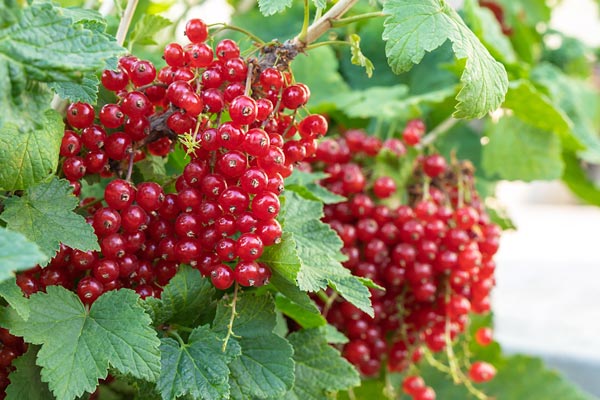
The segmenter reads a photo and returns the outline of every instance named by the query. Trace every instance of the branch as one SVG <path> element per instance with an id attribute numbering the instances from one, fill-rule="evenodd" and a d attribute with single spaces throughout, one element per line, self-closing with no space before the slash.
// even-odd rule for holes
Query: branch
<path id="1" fill-rule="evenodd" d="M 293 44 L 297 46 L 298 49 L 304 49 L 309 44 L 315 41 L 328 30 L 333 27 L 333 21 L 337 20 L 353 7 L 359 0 L 340 0 L 320 18 L 308 27 L 305 35 L 299 35 L 292 40 Z"/>
<path id="2" fill-rule="evenodd" d="M 120 22 L 118 28 L 116 36 L 116 40 L 119 45 L 122 46 L 124 42 L 126 37 L 136 8 L 139 0 L 129 0 L 126 8 L 123 14 Z"/>

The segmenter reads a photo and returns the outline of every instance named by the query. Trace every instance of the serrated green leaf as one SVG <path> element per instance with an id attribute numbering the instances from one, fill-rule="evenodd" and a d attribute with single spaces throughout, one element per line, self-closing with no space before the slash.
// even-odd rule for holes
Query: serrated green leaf
<path id="1" fill-rule="evenodd" d="M 229 340 L 239 344 L 242 350 L 241 355 L 229 364 L 230 371 L 231 398 L 238 400 L 253 398 L 268 398 L 281 396 L 292 387 L 294 380 L 294 363 L 292 359 L 293 350 L 288 341 L 273 333 L 276 323 L 275 305 L 271 297 L 245 293 L 238 300 L 236 306 L 237 316 L 234 321 L 233 330 L 236 337 Z M 213 328 L 214 331 L 223 335 L 227 332 L 227 327 L 231 314 L 231 308 L 223 300 L 218 306 Z"/>
<path id="2" fill-rule="evenodd" d="M 307 293 L 302 291 L 290 281 L 285 279 L 275 271 L 271 278 L 270 284 L 279 291 L 275 296 L 275 303 L 278 310 L 294 320 L 304 328 L 312 328 L 322 326 L 327 323 L 325 319 L 321 314 L 315 303 L 311 300 Z"/>
<path id="3" fill-rule="evenodd" d="M 144 181 L 149 181 L 156 182 L 160 184 L 164 184 L 169 178 L 167 175 L 166 169 L 167 159 L 165 158 L 151 155 L 147 155 L 146 158 L 134 164 L 136 168 L 139 171 Z"/>
<path id="4" fill-rule="evenodd" d="M 163 400 L 173 400 L 187 394 L 193 398 L 209 400 L 216 399 L 224 399 L 229 397 L 229 390 L 228 377 L 230 372 L 227 364 L 240 354 L 241 349 L 235 342 L 227 346 L 226 352 L 222 352 L 222 339 L 210 330 L 209 326 L 205 325 L 195 328 L 191 333 L 187 342 L 182 344 L 171 338 L 161 338 L 161 374 L 158 380 L 157 385 Z"/>
<path id="5" fill-rule="evenodd" d="M 395 103 L 407 97 L 410 89 L 405 85 L 395 85 L 384 87 L 373 87 L 363 90 L 340 94 L 336 93 L 331 99 L 341 111 L 349 117 L 360 118 L 382 117 L 393 118 L 397 117 Z"/>
<path id="6" fill-rule="evenodd" d="M 137 22 L 129 36 L 126 46 L 130 49 L 135 45 L 156 45 L 157 43 L 154 38 L 157 33 L 173 24 L 170 20 L 159 15 L 153 14 L 144 14 Z"/>
<path id="7" fill-rule="evenodd" d="M 489 123 L 486 129 L 486 133 L 489 138 L 489 143 L 483 147 L 482 160 L 482 165 L 488 175 L 497 176 L 503 179 L 528 181 L 557 179 L 561 177 L 564 167 L 561 156 L 561 146 L 559 137 L 552 132 L 544 131 L 527 124 L 513 116 L 505 116 L 497 123 Z"/>
<path id="8" fill-rule="evenodd" d="M 91 250 L 100 250 L 97 238 L 91 226 L 85 222 L 84 218 L 72 211 L 78 206 L 78 198 L 72 195 L 72 188 L 67 181 L 54 178 L 52 180 L 27 189 L 22 197 L 11 197 L 5 200 L 5 208 L 0 216 L 7 224 L 7 228 L 21 233 L 30 240 L 38 245 L 41 251 L 50 258 L 58 251 L 60 242 L 72 248 L 86 251 Z"/>
<path id="9" fill-rule="evenodd" d="M 99 32 L 104 32 L 107 24 L 106 21 L 98 11 L 91 9 L 76 7 L 69 7 L 61 8 L 55 7 L 61 14 L 70 18 L 73 23 L 81 24 L 87 29 Z"/>
<path id="10" fill-rule="evenodd" d="M 595 127 L 594 119 L 598 114 L 599 105 L 597 92 L 591 88 L 588 83 L 581 80 L 569 77 L 555 67 L 548 64 L 541 63 L 532 72 L 532 81 L 537 84 L 543 86 L 547 91 L 554 104 L 562 110 L 571 120 L 573 124 L 571 130 L 575 146 L 572 141 L 567 143 L 566 147 L 571 150 L 579 150 L 581 145 L 585 146 L 585 150 L 579 152 L 579 156 L 587 161 L 596 163 L 600 162 L 600 138 Z"/>
<path id="11" fill-rule="evenodd" d="M 12 276 L 14 271 L 18 271 L 34 267 L 37 263 L 42 263 L 48 259 L 48 256 L 41 252 L 38 246 L 19 233 L 0 227 L 0 283 Z"/>
<path id="12" fill-rule="evenodd" d="M 323 333 L 327 343 L 336 344 L 344 344 L 349 342 L 349 339 L 335 327 L 332 325 L 328 324 L 319 328 Z"/>
<path id="13" fill-rule="evenodd" d="M 454 116 L 458 118 L 478 118 L 498 108 L 503 101 L 508 85 L 507 75 L 503 65 L 493 59 L 487 50 L 470 30 L 466 26 L 455 10 L 442 0 L 390 0 L 384 3 L 384 13 L 389 15 L 384 24 L 383 38 L 386 42 L 386 52 L 390 66 L 394 72 L 399 73 L 407 71 L 422 60 L 426 52 L 430 52 L 439 47 L 449 39 L 452 43 L 452 47 L 457 59 L 464 61 L 464 70 L 461 77 L 462 87 L 456 98 L 458 102 Z"/>
<path id="14" fill-rule="evenodd" d="M 518 80 L 510 83 L 505 102 L 502 107 L 513 110 L 514 115 L 526 123 L 544 130 L 551 131 L 564 135 L 570 135 L 572 127 L 572 123 L 567 115 L 559 108 L 555 106 L 549 98 L 533 86 L 530 81 L 524 80 Z"/>
<path id="15" fill-rule="evenodd" d="M 57 167 L 64 126 L 61 116 L 53 110 L 49 109 L 32 119 L 32 126 L 24 125 L 24 126 L 11 122 L 0 123 L 0 157 L 3 161 L 3 166 L 0 170 L 0 190 L 12 191 L 25 189 L 41 181 L 54 173 Z"/>
<path id="16" fill-rule="evenodd" d="M 8 89 L 15 96 L 19 95 L 22 90 L 15 93 L 15 88 L 24 83 L 26 74 L 27 79 L 48 83 L 69 81 L 80 82 L 86 72 L 95 72 L 104 67 L 106 60 L 123 52 L 122 48 L 112 39 L 107 35 L 85 29 L 83 24 L 73 24 L 72 17 L 64 15 L 64 12 L 48 3 L 35 3 L 22 11 L 18 22 L 0 31 L 0 52 L 3 56 L 2 64 L 7 63 L 10 69 L 15 71 L 10 80 Z"/>
<path id="17" fill-rule="evenodd" d="M 184 265 L 179 268 L 177 273 L 163 289 L 160 299 L 152 297 L 147 298 L 143 303 L 152 318 L 154 324 L 158 325 L 168 322 L 178 324 L 185 326 L 193 326 L 199 321 L 205 323 L 212 319 L 216 306 L 214 299 L 215 293 L 215 289 L 208 279 L 202 277 L 199 271 Z"/>
<path id="18" fill-rule="evenodd" d="M 291 190 L 297 193 L 301 196 L 308 199 L 320 201 L 326 204 L 334 204 L 345 200 L 345 197 L 336 194 L 321 186 L 317 181 L 327 177 L 327 174 L 321 173 L 309 173 L 297 170 L 295 170 L 290 177 L 286 178 L 285 185 L 286 190 Z"/>
<path id="19" fill-rule="evenodd" d="M 502 28 L 492 11 L 484 7 L 479 6 L 475 0 L 466 0 L 464 6 L 465 15 L 469 26 L 472 30 L 495 58 L 506 63 L 514 63 L 517 61 L 516 54 L 508 37 L 502 32 Z"/>
<path id="20" fill-rule="evenodd" d="M 46 293 L 38 292 L 29 298 L 30 317 L 25 321 L 14 315 L 3 315 L 3 326 L 7 326 L 12 334 L 23 337 L 27 342 L 42 345 L 37 357 L 37 364 L 42 367 L 42 380 L 48 383 L 50 389 L 57 398 L 67 400 L 74 399 L 86 392 L 93 392 L 98 384 L 98 380 L 107 376 L 109 366 L 120 372 L 141 379 L 152 381 L 156 380 L 160 372 L 160 341 L 151 326 L 151 320 L 139 303 L 139 296 L 131 290 L 125 289 L 107 292 L 97 299 L 88 312 L 76 294 L 60 286 L 49 286 Z"/>
<path id="21" fill-rule="evenodd" d="M 370 293 L 361 281 L 342 266 L 341 262 L 345 261 L 345 256 L 341 253 L 342 241 L 328 225 L 319 220 L 323 215 L 323 206 L 320 202 L 304 199 L 293 191 L 285 194 L 285 205 L 283 213 L 283 231 L 291 234 L 289 240 L 294 242 L 300 265 L 296 278 L 299 288 L 306 291 L 317 291 L 325 288 L 329 285 L 336 290 L 346 299 L 371 316 L 373 312 L 370 300 Z"/>
<path id="22" fill-rule="evenodd" d="M 73 82 L 55 82 L 49 85 L 56 93 L 60 98 L 75 102 L 85 102 L 91 104 L 96 104 L 98 97 L 98 86 L 100 82 L 95 74 L 86 74 L 81 83 Z"/>
<path id="23" fill-rule="evenodd" d="M 29 317 L 29 306 L 27 298 L 23 294 L 22 290 L 17 286 L 15 277 L 0 283 L 0 297 L 4 298 L 10 306 L 11 308 L 15 310 L 20 317 L 26 321 Z"/>
<path id="24" fill-rule="evenodd" d="M 282 235 L 282 239 L 280 243 L 265 248 L 261 257 L 261 261 L 269 265 L 273 271 L 280 275 L 287 280 L 291 282 L 295 282 L 299 271 L 300 271 L 301 263 L 292 234 L 284 231 Z"/>
<path id="25" fill-rule="evenodd" d="M 351 46 L 351 62 L 355 65 L 361 66 L 365 68 L 366 73 L 369 78 L 372 77 L 374 66 L 371 60 L 368 59 L 362 52 L 360 46 L 360 36 L 356 34 L 351 34 L 349 38 Z"/>
<path id="26" fill-rule="evenodd" d="M 41 368 L 36 363 L 36 358 L 39 347 L 30 345 L 26 353 L 15 360 L 13 364 L 15 371 L 11 372 L 9 376 L 10 383 L 6 390 L 6 399 L 11 400 L 20 400 L 24 399 L 31 400 L 52 400 L 54 399 L 46 383 L 41 381 Z"/>
<path id="27" fill-rule="evenodd" d="M 264 16 L 269 16 L 283 11 L 287 8 L 292 7 L 292 0 L 259 0 L 258 3 L 260 11 Z"/>
<path id="28" fill-rule="evenodd" d="M 351 364 L 342 357 L 339 352 L 328 344 L 323 331 L 315 329 L 297 331 L 287 336 L 294 349 L 294 360 L 296 364 L 296 380 L 293 388 L 284 398 L 290 400 L 325 400 L 329 398 L 326 392 L 333 392 L 360 385 L 360 378 L 358 373 Z"/>

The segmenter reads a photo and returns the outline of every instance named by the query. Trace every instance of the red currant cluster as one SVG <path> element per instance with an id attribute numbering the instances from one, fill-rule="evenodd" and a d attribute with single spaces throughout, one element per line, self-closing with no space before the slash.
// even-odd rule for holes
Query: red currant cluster
<path id="1" fill-rule="evenodd" d="M 8 376 L 15 369 L 12 365 L 13 360 L 27 351 L 27 344 L 25 344 L 22 338 L 10 334 L 7 329 L 0 328 L 0 400 L 5 398 L 6 396 L 5 390 L 10 383 Z"/>
<path id="2" fill-rule="evenodd" d="M 150 62 L 131 56 L 121 58 L 117 71 L 104 70 L 101 80 L 104 87 L 115 94 L 118 101 L 103 106 L 97 116 L 92 106 L 84 103 L 70 104 L 66 117 L 68 125 L 61 145 L 62 171 L 79 196 L 81 179 L 88 173 L 112 179 L 105 188 L 104 199 L 84 199 L 81 206 L 89 212 L 88 220 L 99 238 L 100 252 L 73 250 L 63 246 L 45 269 L 35 268 L 19 275 L 17 284 L 29 295 L 50 285 L 62 285 L 77 292 L 84 303 L 90 304 L 104 292 L 121 287 L 133 288 L 143 297 L 160 295 L 161 289 L 175 274 L 180 264 L 189 264 L 211 278 L 215 287 L 225 290 L 235 282 L 243 286 L 261 286 L 270 279 L 270 267 L 257 261 L 265 248 L 281 241 L 282 228 L 276 219 L 280 209 L 279 195 L 283 190 L 284 178 L 291 175 L 294 165 L 315 154 L 318 139 L 328 131 L 327 119 L 320 115 L 307 113 L 303 107 L 311 95 L 306 85 L 295 83 L 287 65 L 265 66 L 261 60 L 241 58 L 239 46 L 230 39 L 221 40 L 214 49 L 206 43 L 208 36 L 207 26 L 200 19 L 193 19 L 185 26 L 189 45 L 171 43 L 164 48 L 164 58 L 167 65 L 159 70 Z M 133 164 L 149 155 L 166 156 L 178 141 L 187 152 L 191 160 L 176 180 L 174 193 L 165 193 L 164 188 L 153 182 L 130 183 Z"/>
<path id="3" fill-rule="evenodd" d="M 344 244 L 343 252 L 348 258 L 344 265 L 356 275 L 369 278 L 385 288 L 386 292 L 373 290 L 374 318 L 370 317 L 348 302 L 338 300 L 323 310 L 328 320 L 350 338 L 343 350 L 344 356 L 366 376 L 377 375 L 384 363 L 389 371 L 405 372 L 422 358 L 425 347 L 432 352 L 442 352 L 468 325 L 470 312 L 484 313 L 490 310 L 489 293 L 493 286 L 495 265 L 492 258 L 498 248 L 500 229 L 490 221 L 475 190 L 472 167 L 464 162 L 449 166 L 439 153 L 420 157 L 413 173 L 414 182 L 408 189 L 409 205 L 399 205 L 402 198 L 393 179 L 387 176 L 373 176 L 368 167 L 370 159 L 386 148 L 401 156 L 404 152 L 404 144 L 415 145 L 425 129 L 422 121 L 411 121 L 404 133 L 404 143 L 396 138 L 384 142 L 359 130 L 347 130 L 340 138 L 323 140 L 317 149 L 313 169 L 321 169 L 329 175 L 322 183 L 328 189 L 346 197 L 347 201 L 326 207 L 324 219 L 340 236 Z M 406 381 L 404 391 L 418 400 L 431 399 L 436 396 L 432 389 L 424 386 L 421 378 Z M 478 382 L 491 379 L 494 374 L 489 364 L 474 363 L 473 369 L 487 369 L 485 374 L 470 373 L 472 380 Z"/>

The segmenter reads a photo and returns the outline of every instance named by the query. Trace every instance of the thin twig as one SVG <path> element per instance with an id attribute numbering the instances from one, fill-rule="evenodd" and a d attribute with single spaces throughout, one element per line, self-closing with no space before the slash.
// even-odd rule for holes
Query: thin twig
<path id="1" fill-rule="evenodd" d="M 233 325 L 235 320 L 236 314 L 236 305 L 238 297 L 239 284 L 236 282 L 235 284 L 233 297 L 231 305 L 232 310 L 231 313 L 230 320 L 228 324 L 228 329 L 222 348 L 223 353 L 226 351 L 228 342 L 232 335 L 234 335 L 233 330 Z"/>
<path id="2" fill-rule="evenodd" d="M 332 21 L 337 20 L 354 6 L 359 0 L 340 0 L 320 18 L 308 27 L 305 35 L 298 35 L 293 40 L 294 44 L 300 49 L 304 48 L 309 44 L 315 41 L 328 30 L 332 27 Z"/>
<path id="3" fill-rule="evenodd" d="M 128 163 L 128 167 L 125 181 L 131 182 L 131 178 L 135 156 L 135 152 L 136 151 L 132 150 L 130 155 Z"/>
<path id="4" fill-rule="evenodd" d="M 117 43 L 121 46 L 123 45 L 129 29 L 136 8 L 139 0 L 129 0 L 118 27 L 116 38 Z"/>
<path id="5" fill-rule="evenodd" d="M 421 141 L 417 147 L 420 149 L 422 149 L 430 145 L 441 135 L 449 131 L 453 126 L 459 122 L 459 120 L 452 117 L 449 117 L 443 121 L 426 135 Z"/>

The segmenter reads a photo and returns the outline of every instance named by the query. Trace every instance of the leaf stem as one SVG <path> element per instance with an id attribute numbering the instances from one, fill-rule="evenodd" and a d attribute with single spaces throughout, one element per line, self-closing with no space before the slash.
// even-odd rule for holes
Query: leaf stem
<path id="1" fill-rule="evenodd" d="M 230 320 L 228 324 L 228 329 L 222 348 L 222 352 L 226 352 L 228 342 L 232 335 L 234 335 L 233 330 L 233 325 L 237 314 L 236 311 L 236 305 L 238 297 L 239 284 L 236 282 L 235 284 L 233 297 L 231 305 L 232 310 L 231 313 Z"/>
<path id="2" fill-rule="evenodd" d="M 175 338 L 179 343 L 181 347 L 185 347 L 186 345 L 184 341 L 181 337 L 177 332 L 173 330 L 170 330 L 166 333 L 169 335 Z"/>
<path id="3" fill-rule="evenodd" d="M 312 44 L 305 47 L 306 50 L 310 50 L 316 48 L 329 45 L 351 45 L 351 43 L 347 41 L 337 40 L 333 40 L 329 41 L 325 41 Z"/>
<path id="4" fill-rule="evenodd" d="M 309 0 L 304 0 L 304 16 L 303 25 L 300 34 L 298 35 L 298 39 L 302 42 L 304 42 L 307 35 L 309 25 L 310 15 L 310 11 Z"/>
<path id="5" fill-rule="evenodd" d="M 125 181 L 131 182 L 131 178 L 135 156 L 135 151 L 132 150 L 130 155 L 128 163 L 128 167 Z"/>
<path id="6" fill-rule="evenodd" d="M 460 121 L 450 116 L 439 124 L 425 136 L 417 147 L 420 149 L 422 149 L 432 144 L 438 137 L 447 132 L 456 124 Z"/>
<path id="7" fill-rule="evenodd" d="M 139 0 L 128 0 L 127 5 L 119 24 L 116 35 L 116 39 L 117 43 L 121 46 L 123 45 L 129 29 L 136 8 Z"/>
<path id="8" fill-rule="evenodd" d="M 253 70 L 254 64 L 250 62 L 248 63 L 247 72 L 247 76 L 245 84 L 245 89 L 244 94 L 247 96 L 251 95 L 250 94 L 251 87 L 253 78 Z"/>
<path id="9" fill-rule="evenodd" d="M 219 28 L 216 33 L 217 33 L 222 30 L 231 30 L 239 32 L 244 34 L 253 40 L 261 45 L 261 46 L 265 44 L 265 42 L 257 36 L 243 28 L 228 24 L 224 23 L 214 23 L 207 26 L 211 28 L 219 26 Z"/>
<path id="10" fill-rule="evenodd" d="M 374 18 L 384 17 L 386 15 L 382 12 L 372 12 L 368 13 L 359 14 L 354 16 L 332 20 L 331 24 L 333 28 L 337 28 L 354 23 Z"/>
<path id="11" fill-rule="evenodd" d="M 338 19 L 353 7 L 359 0 L 340 0 L 334 5 L 320 18 L 308 27 L 305 35 L 299 35 L 293 39 L 293 43 L 300 49 L 304 49 L 306 46 L 315 41 L 328 30 L 333 26 L 333 21 Z"/>

